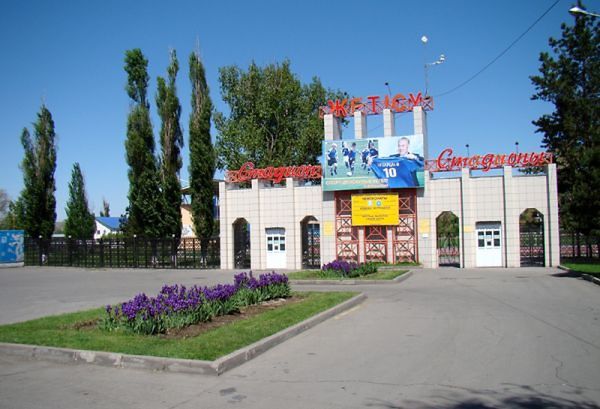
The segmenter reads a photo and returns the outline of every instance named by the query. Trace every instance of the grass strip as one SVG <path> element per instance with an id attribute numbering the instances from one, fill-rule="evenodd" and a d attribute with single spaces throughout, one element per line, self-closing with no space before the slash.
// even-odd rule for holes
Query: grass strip
<path id="1" fill-rule="evenodd" d="M 318 270 L 307 270 L 294 272 L 286 274 L 290 280 L 338 280 L 342 281 L 347 280 L 392 280 L 404 274 L 409 270 L 399 270 L 383 270 L 376 273 L 363 276 L 350 278 L 348 277 L 343 277 L 337 274 L 326 271 Z"/>
<path id="2" fill-rule="evenodd" d="M 600 263 L 578 263 L 564 262 L 566 263 L 561 263 L 563 266 L 580 273 L 584 273 L 592 275 L 600 278 Z"/>
<path id="3" fill-rule="evenodd" d="M 37 345 L 141 355 L 187 359 L 210 360 L 216 359 L 298 323 L 355 296 L 356 292 L 309 292 L 300 294 L 305 297 L 302 301 L 264 312 L 258 315 L 236 321 L 194 337 L 179 339 L 170 339 L 147 335 L 139 335 L 122 331 L 108 332 L 96 328 L 90 329 L 75 329 L 76 324 L 98 318 L 104 313 L 102 308 L 42 318 L 21 323 L 0 326 L 0 342 Z"/>

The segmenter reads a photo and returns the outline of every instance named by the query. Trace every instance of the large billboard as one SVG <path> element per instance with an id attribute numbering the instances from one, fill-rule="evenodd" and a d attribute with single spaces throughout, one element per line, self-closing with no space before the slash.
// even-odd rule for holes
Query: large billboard
<path id="1" fill-rule="evenodd" d="M 424 168 L 423 141 L 422 135 L 414 135 L 410 136 L 323 141 L 323 191 L 370 189 L 405 188 L 424 187 L 423 172 Z"/>
<path id="2" fill-rule="evenodd" d="M 0 230 L 0 263 L 18 263 L 24 261 L 24 230 Z"/>

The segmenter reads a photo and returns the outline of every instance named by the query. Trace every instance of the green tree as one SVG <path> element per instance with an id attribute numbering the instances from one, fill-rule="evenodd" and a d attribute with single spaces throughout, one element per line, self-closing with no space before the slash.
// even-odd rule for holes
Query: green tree
<path id="1" fill-rule="evenodd" d="M 7 215 L 9 210 L 9 207 L 11 202 L 10 198 L 7 193 L 4 189 L 0 189 L 0 221 L 4 219 Z"/>
<path id="2" fill-rule="evenodd" d="M 99 216 L 102 217 L 110 217 L 110 206 L 109 202 L 105 199 L 103 197 L 103 210 L 101 211 L 100 212 Z"/>
<path id="3" fill-rule="evenodd" d="M 79 239 L 92 239 L 95 229 L 95 218 L 92 212 L 90 212 L 86 195 L 83 175 L 79 163 L 73 165 L 71 180 L 69 184 L 69 198 L 67 203 L 66 212 L 67 218 L 64 225 L 64 232 L 66 236 Z"/>
<path id="4" fill-rule="evenodd" d="M 164 205 L 163 221 L 164 229 L 163 234 L 169 237 L 174 236 L 180 238 L 182 229 L 181 210 L 181 186 L 179 178 L 179 172 L 182 166 L 181 149 L 183 145 L 183 133 L 180 125 L 181 107 L 177 94 L 176 83 L 176 78 L 179 68 L 176 52 L 172 50 L 170 56 L 170 64 L 168 68 L 168 81 L 161 77 L 157 77 L 158 89 L 156 100 L 157 108 L 162 122 L 160 136 L 162 153 L 161 160 L 161 182 Z"/>
<path id="5" fill-rule="evenodd" d="M 20 198 L 15 201 L 11 201 L 8 206 L 8 210 L 4 218 L 0 222 L 0 229 L 13 230 L 23 230 L 24 211 L 21 199 Z"/>
<path id="6" fill-rule="evenodd" d="M 338 98 L 342 93 L 326 90 L 316 76 L 309 85 L 303 85 L 291 70 L 289 61 L 285 61 L 281 64 L 272 64 L 262 68 L 252 63 L 246 72 L 235 66 L 221 68 L 219 77 L 223 100 L 229 105 L 230 113 L 228 117 L 221 113 L 215 113 L 215 125 L 220 134 L 216 146 L 219 168 L 235 169 L 250 160 L 258 167 L 309 164 L 316 164 L 321 153 L 321 142 L 324 136 L 323 120 L 319 118 L 319 108 L 326 104 L 327 98 Z"/>
<path id="7" fill-rule="evenodd" d="M 149 238 L 157 238 L 161 236 L 163 231 L 162 220 L 162 203 L 157 166 L 157 161 L 154 153 L 155 145 L 147 98 L 147 89 L 149 78 L 147 71 L 147 61 L 139 48 L 126 51 L 125 62 L 125 70 L 128 75 L 127 92 L 132 101 L 127 124 L 127 138 L 125 143 L 127 164 L 129 165 L 128 175 L 130 184 L 128 197 L 129 201 L 127 220 L 124 230 L 129 235 L 137 235 Z"/>
<path id="8" fill-rule="evenodd" d="M 33 140 L 27 128 L 24 129 L 21 135 L 21 140 L 24 150 L 24 158 L 21 164 L 23 174 L 24 186 L 17 204 L 13 209 L 19 225 L 23 228 L 30 237 L 49 239 L 53 234 L 56 217 L 55 184 L 54 174 L 56 167 L 55 129 L 51 113 L 43 104 L 34 125 L 35 136 Z"/>
<path id="9" fill-rule="evenodd" d="M 204 68 L 198 53 L 191 53 L 189 60 L 189 74 L 192 87 L 192 112 L 190 116 L 189 135 L 190 164 L 189 169 L 192 215 L 196 236 L 203 239 L 202 244 L 203 253 L 206 249 L 207 239 L 213 234 L 213 216 L 212 201 L 214 192 L 213 187 L 213 179 L 215 168 L 215 155 L 210 133 L 212 105 L 206 80 Z"/>
<path id="10" fill-rule="evenodd" d="M 533 122 L 538 132 L 543 134 L 542 146 L 552 152 L 557 163 L 559 200 L 562 225 L 586 234 L 600 229 L 600 196 L 597 191 L 600 186 L 600 32 L 598 21 L 591 16 L 577 16 L 573 27 L 562 23 L 562 39 L 549 38 L 549 43 L 553 53 L 544 52 L 540 53 L 540 75 L 530 77 L 537 91 L 531 99 L 546 101 L 554 105 L 554 112 L 542 116 Z"/>

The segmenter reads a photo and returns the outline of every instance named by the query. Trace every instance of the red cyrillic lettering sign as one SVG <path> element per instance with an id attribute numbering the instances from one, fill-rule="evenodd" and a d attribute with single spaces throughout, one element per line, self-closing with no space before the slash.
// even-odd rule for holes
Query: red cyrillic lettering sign
<path id="1" fill-rule="evenodd" d="M 271 167 L 255 169 L 253 162 L 247 162 L 238 170 L 230 170 L 225 173 L 225 178 L 228 183 L 239 183 L 248 181 L 254 179 L 271 180 L 275 183 L 281 182 L 284 178 L 289 177 L 304 179 L 320 179 L 322 176 L 322 169 L 320 165 L 309 165 L 278 167 Z"/>
<path id="2" fill-rule="evenodd" d="M 530 153 L 512 153 L 507 156 L 506 154 L 496 154 L 474 155 L 469 157 L 453 156 L 453 149 L 447 148 L 441 152 L 436 160 L 430 160 L 426 161 L 425 168 L 432 172 L 456 171 L 464 168 L 468 168 L 474 170 L 482 170 L 486 172 L 493 168 L 500 168 L 504 166 L 521 167 L 536 167 L 545 165 L 553 162 L 553 158 L 552 153 L 548 152 Z"/>
<path id="3" fill-rule="evenodd" d="M 338 100 L 329 100 L 326 106 L 320 108 L 320 116 L 327 114 L 331 114 L 337 117 L 343 118 L 353 116 L 355 112 L 362 112 L 367 115 L 372 115 L 381 114 L 384 109 L 390 109 L 395 112 L 406 112 L 413 111 L 414 107 L 421 106 L 425 111 L 429 111 L 433 110 L 433 98 L 430 96 L 424 96 L 420 92 L 415 95 L 411 93 L 406 97 L 400 93 L 391 98 L 387 94 L 383 99 L 379 96 L 369 96 L 365 99 L 358 97 L 351 98 L 348 105 L 348 99 Z"/>

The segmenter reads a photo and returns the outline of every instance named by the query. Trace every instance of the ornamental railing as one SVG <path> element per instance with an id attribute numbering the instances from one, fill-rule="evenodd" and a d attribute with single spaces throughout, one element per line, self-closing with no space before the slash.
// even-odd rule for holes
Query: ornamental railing
<path id="1" fill-rule="evenodd" d="M 575 258 L 582 259 L 600 258 L 600 236 L 588 235 L 565 231 L 560 231 L 560 253 L 561 259 Z"/>
<path id="2" fill-rule="evenodd" d="M 213 237 L 206 240 L 191 238 L 146 239 L 142 238 L 115 238 L 92 240 L 80 240 L 65 238 L 53 238 L 49 240 L 30 238 L 25 238 L 25 265 L 66 266 L 96 268 L 176 268 L 181 269 L 220 268 L 220 246 L 219 237 Z"/>

